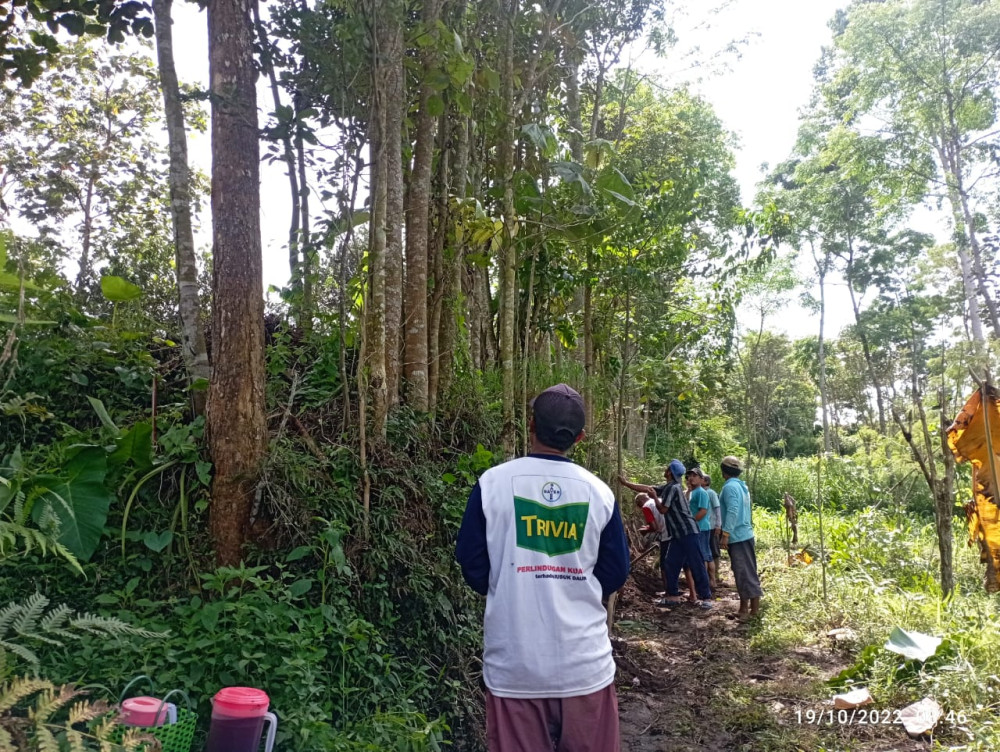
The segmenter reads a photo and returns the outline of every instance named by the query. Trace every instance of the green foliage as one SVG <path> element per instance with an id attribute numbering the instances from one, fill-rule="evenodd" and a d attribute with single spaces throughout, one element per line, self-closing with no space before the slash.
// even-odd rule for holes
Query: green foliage
<path id="1" fill-rule="evenodd" d="M 166 634 L 135 627 L 119 619 L 85 613 L 75 613 L 66 604 L 50 607 L 50 600 L 38 592 L 21 602 L 9 602 L 0 609 L 0 677 L 7 678 L 11 667 L 6 651 L 27 662 L 33 668 L 39 668 L 40 661 L 36 651 L 38 646 L 61 647 L 70 642 L 77 646 L 86 638 L 95 636 L 105 641 L 124 636 L 137 636 L 149 639 L 164 638 Z"/>
<path id="2" fill-rule="evenodd" d="M 812 649 L 832 652 L 846 667 L 835 680 L 838 686 L 866 686 L 872 693 L 877 707 L 898 708 L 929 695 L 955 716 L 961 712 L 964 722 L 941 723 L 934 738 L 943 746 L 960 745 L 973 750 L 993 750 L 1000 741 L 992 709 L 1000 699 L 1000 683 L 991 678 L 1000 675 L 1000 660 L 995 649 L 999 622 L 995 597 L 981 591 L 978 555 L 963 545 L 954 547 L 958 587 L 954 597 L 942 602 L 936 581 L 938 545 L 931 527 L 900 525 L 888 514 L 875 512 L 829 515 L 824 521 L 831 530 L 828 546 L 832 558 L 828 578 L 829 602 L 824 605 L 818 564 L 790 567 L 786 566 L 780 516 L 755 510 L 754 522 L 761 570 L 765 573 L 766 606 L 761 624 L 752 630 L 751 647 L 763 651 L 785 651 L 794 645 L 810 645 Z M 935 655 L 924 663 L 909 661 L 883 648 L 896 628 L 943 638 L 943 643 Z M 815 542 L 816 518 L 810 513 L 800 515 L 800 532 Z M 854 639 L 834 642 L 826 633 L 833 628 L 849 628 Z M 817 681 L 817 699 L 828 699 L 831 689 Z M 960 532 L 954 543 L 961 544 L 965 534 Z"/>

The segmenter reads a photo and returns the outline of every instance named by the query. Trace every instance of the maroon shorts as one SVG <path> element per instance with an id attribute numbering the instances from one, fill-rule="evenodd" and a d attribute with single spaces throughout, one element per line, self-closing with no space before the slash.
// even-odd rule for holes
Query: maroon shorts
<path id="1" fill-rule="evenodd" d="M 520 699 L 496 697 L 488 689 L 486 694 L 487 736 L 489 752 L 618 752 L 620 748 L 618 706 L 614 683 L 589 695 L 566 698 L 540 699 Z"/>

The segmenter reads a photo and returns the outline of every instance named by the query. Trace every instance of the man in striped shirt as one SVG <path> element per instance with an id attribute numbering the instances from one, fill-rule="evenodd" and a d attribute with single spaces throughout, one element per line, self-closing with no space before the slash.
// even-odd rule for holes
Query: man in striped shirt
<path id="1" fill-rule="evenodd" d="M 680 485 L 681 480 L 685 474 L 685 466 L 677 458 L 670 462 L 664 474 L 666 482 L 658 487 L 631 483 L 623 477 L 618 478 L 622 484 L 634 491 L 647 494 L 657 499 L 657 508 L 663 516 L 671 542 L 663 563 L 667 597 L 663 600 L 667 604 L 677 604 L 683 602 L 676 582 L 682 567 L 689 567 L 694 578 L 696 590 L 699 598 L 698 605 L 705 609 L 713 608 L 711 588 L 698 541 L 698 524 L 693 517 Z"/>

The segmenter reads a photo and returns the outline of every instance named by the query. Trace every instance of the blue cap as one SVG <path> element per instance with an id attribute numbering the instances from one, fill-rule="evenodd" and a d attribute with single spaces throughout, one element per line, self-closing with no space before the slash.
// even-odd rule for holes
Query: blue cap
<path id="1" fill-rule="evenodd" d="M 669 464 L 668 468 L 673 476 L 674 480 L 679 481 L 685 476 L 685 466 L 679 459 L 673 459 Z"/>

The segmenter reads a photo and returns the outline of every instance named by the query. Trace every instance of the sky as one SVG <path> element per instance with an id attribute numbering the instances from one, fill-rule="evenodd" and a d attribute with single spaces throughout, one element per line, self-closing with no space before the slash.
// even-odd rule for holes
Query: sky
<path id="1" fill-rule="evenodd" d="M 826 23 L 847 0 L 716 0 L 715 4 L 700 0 L 680 0 L 673 23 L 679 42 L 673 54 L 662 60 L 645 51 L 634 61 L 639 68 L 657 77 L 663 87 L 686 83 L 711 103 L 726 127 L 738 137 L 735 172 L 745 204 L 751 202 L 764 165 L 774 166 L 789 156 L 796 138 L 800 110 L 808 104 L 811 95 L 813 66 L 832 37 Z M 262 165 L 262 221 L 265 285 L 281 286 L 287 281 L 288 267 L 285 245 L 290 211 L 286 179 L 281 165 Z M 174 5 L 174 34 L 179 78 L 186 83 L 207 86 L 207 48 L 205 16 L 192 2 Z M 791 297 L 785 310 L 767 324 L 793 337 L 816 336 L 819 318 Z M 846 288 L 835 279 L 828 286 L 827 335 L 833 336 L 852 319 Z M 210 166 L 209 135 L 195 135 L 191 143 L 192 161 L 208 174 Z M 272 109 L 270 94 L 261 81 L 258 96 L 262 116 Z M 734 41 L 742 42 L 739 55 L 714 56 Z M 811 261 L 801 258 L 796 268 L 805 279 L 810 276 Z M 921 229 L 936 230 L 935 220 L 923 217 Z M 691 67 L 690 60 L 726 62 Z"/>

